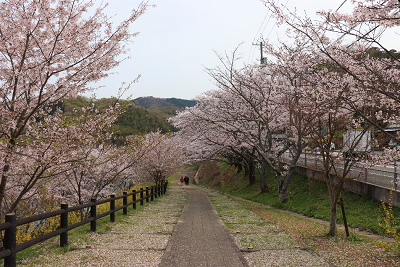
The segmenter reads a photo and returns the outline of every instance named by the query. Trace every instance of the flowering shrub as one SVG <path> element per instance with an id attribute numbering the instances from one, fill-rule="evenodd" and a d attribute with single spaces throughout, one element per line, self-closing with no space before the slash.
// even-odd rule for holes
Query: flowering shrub
<path id="1" fill-rule="evenodd" d="M 379 224 L 380 227 L 384 230 L 385 234 L 392 238 L 394 238 L 395 244 L 392 244 L 388 242 L 377 241 L 376 244 L 378 247 L 390 250 L 394 249 L 399 251 L 400 253 L 400 227 L 393 213 L 392 200 L 392 198 L 393 186 L 390 192 L 388 204 L 382 201 L 381 203 L 384 213 L 384 217 L 380 223 Z"/>

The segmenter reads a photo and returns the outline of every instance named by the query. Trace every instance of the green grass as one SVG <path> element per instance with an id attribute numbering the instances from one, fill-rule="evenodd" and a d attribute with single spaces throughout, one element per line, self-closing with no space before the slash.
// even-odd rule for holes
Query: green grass
<path id="1" fill-rule="evenodd" d="M 330 208 L 328 196 L 327 187 L 325 183 L 312 180 L 300 175 L 295 174 L 292 179 L 288 189 L 288 199 L 287 203 L 280 203 L 278 199 L 278 188 L 277 183 L 269 169 L 268 172 L 268 182 L 270 193 L 260 193 L 260 188 L 258 176 L 254 185 L 249 185 L 248 178 L 243 176 L 242 174 L 236 175 L 235 170 L 225 164 L 219 163 L 220 173 L 218 177 L 211 178 L 207 177 L 206 181 L 214 180 L 212 183 L 202 185 L 218 184 L 220 186 L 210 186 L 223 192 L 243 198 L 261 203 L 277 208 L 290 211 L 310 217 L 329 221 L 330 215 Z M 345 209 L 348 225 L 353 228 L 357 228 L 374 233 L 381 234 L 385 233 L 378 225 L 384 215 L 383 209 L 380 203 L 366 197 L 347 192 L 343 192 L 342 196 L 344 201 Z M 343 218 L 340 206 L 338 204 L 337 209 L 337 222 L 343 225 Z M 400 218 L 400 209 L 393 207 L 393 213 L 396 218 Z M 221 183 L 216 183 L 215 179 L 221 179 Z"/>

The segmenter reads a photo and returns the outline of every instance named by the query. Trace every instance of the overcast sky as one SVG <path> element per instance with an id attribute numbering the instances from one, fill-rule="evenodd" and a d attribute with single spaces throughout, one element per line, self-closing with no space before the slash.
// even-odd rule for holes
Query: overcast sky
<path id="1" fill-rule="evenodd" d="M 124 61 L 114 72 L 119 72 L 95 84 L 105 87 L 95 91 L 97 98 L 115 96 L 123 81 L 127 83 L 141 75 L 139 81 L 132 86 L 129 92 L 133 98 L 148 96 L 167 98 L 173 97 L 187 99 L 192 99 L 203 92 L 216 88 L 204 70 L 219 65 L 219 60 L 215 53 L 223 54 L 230 53 L 242 42 L 239 51 L 243 59 L 243 63 L 254 63 L 259 62 L 260 54 L 259 47 L 252 44 L 258 42 L 261 35 L 275 41 L 278 35 L 284 38 L 284 30 L 276 26 L 274 19 L 269 17 L 269 11 L 260 0 L 150 0 L 149 4 L 157 5 L 157 7 L 148 9 L 132 26 L 132 32 L 141 32 L 134 40 L 129 53 L 130 58 Z M 297 12 L 307 12 L 311 17 L 317 10 L 326 9 L 331 9 L 335 10 L 342 4 L 343 0 L 326 1 L 322 0 L 281 0 L 281 4 L 286 4 L 289 9 L 297 8 Z M 137 7 L 141 0 L 111 0 L 107 9 L 109 14 L 115 14 L 117 18 L 126 18 L 132 8 Z M 343 12 L 350 7 L 350 3 L 347 3 L 339 10 Z"/>

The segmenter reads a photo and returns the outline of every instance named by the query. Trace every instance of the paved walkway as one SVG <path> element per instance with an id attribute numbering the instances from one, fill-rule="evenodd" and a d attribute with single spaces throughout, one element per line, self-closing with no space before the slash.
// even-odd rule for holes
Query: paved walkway
<path id="1" fill-rule="evenodd" d="M 168 242 L 166 251 L 162 258 L 160 267 L 215 266 L 221 267 L 225 266 L 236 267 L 248 265 L 241 252 L 231 237 L 214 208 L 207 195 L 190 186 L 184 186 L 188 195 L 187 202 L 175 228 L 172 238 Z"/>
<path id="2" fill-rule="evenodd" d="M 181 186 L 176 181 L 169 184 L 167 194 L 141 207 L 136 211 L 131 211 L 128 216 L 118 215 L 115 223 L 107 222 L 98 225 L 98 231 L 69 236 L 69 243 L 68 252 L 60 253 L 58 239 L 51 240 L 36 250 L 35 257 L 28 258 L 19 262 L 18 266 L 34 267 L 38 266 L 77 267 L 98 267 L 121 266 L 148 267 L 199 267 L 204 266 L 221 267 L 252 266 L 256 267 L 267 266 L 283 266 L 287 267 L 310 266 L 333 266 L 311 250 L 298 248 L 290 237 L 278 229 L 276 225 L 265 220 L 233 199 L 214 190 L 201 187 Z M 218 210 L 218 215 L 214 207 Z M 228 227 L 224 226 L 223 221 Z"/>

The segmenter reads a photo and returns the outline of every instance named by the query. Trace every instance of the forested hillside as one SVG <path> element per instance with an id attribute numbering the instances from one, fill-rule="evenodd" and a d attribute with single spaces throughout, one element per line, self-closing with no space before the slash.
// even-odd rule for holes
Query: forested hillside
<path id="1" fill-rule="evenodd" d="M 146 133 L 159 130 L 164 133 L 168 132 L 173 131 L 174 128 L 167 121 L 168 115 L 162 110 L 150 110 L 132 104 L 128 106 L 127 111 L 119 116 L 116 123 L 115 128 L 117 133 L 121 136 L 134 135 L 142 133 Z"/>
<path id="2" fill-rule="evenodd" d="M 141 134 L 159 130 L 163 133 L 174 131 L 176 129 L 166 120 L 170 117 L 175 115 L 177 111 L 182 110 L 187 106 L 193 106 L 195 101 L 171 98 L 170 100 L 152 97 L 147 97 L 145 98 L 139 98 L 132 101 L 120 100 L 119 103 L 127 107 L 126 112 L 119 116 L 114 126 L 114 129 L 116 136 L 121 137 L 132 135 Z M 75 109 L 78 113 L 82 108 L 93 104 L 100 112 L 111 105 L 115 104 L 115 99 L 109 98 L 104 98 L 97 100 L 93 100 L 81 96 L 74 98 L 66 99 L 63 103 L 59 105 L 64 112 L 71 113 Z"/>
<path id="3" fill-rule="evenodd" d="M 179 99 L 175 98 L 157 98 L 150 96 L 148 97 L 140 97 L 135 99 L 134 102 L 136 105 L 141 106 L 147 109 L 162 109 L 168 107 L 178 108 L 178 109 L 182 110 L 186 107 L 193 107 L 196 103 L 196 101 L 192 100 Z"/>

